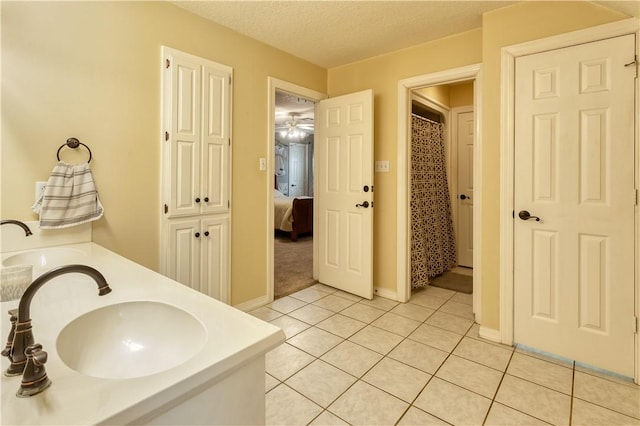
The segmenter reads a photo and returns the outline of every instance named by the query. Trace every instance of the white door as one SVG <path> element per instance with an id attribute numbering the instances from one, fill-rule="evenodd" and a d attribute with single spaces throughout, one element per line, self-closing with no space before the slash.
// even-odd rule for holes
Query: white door
<path id="1" fill-rule="evenodd" d="M 307 195 L 306 175 L 307 173 L 307 145 L 304 144 L 290 143 L 289 148 L 289 197 L 294 197 Z"/>
<path id="2" fill-rule="evenodd" d="M 634 179 L 634 91 L 635 67 L 624 65 L 634 60 L 635 44 L 633 35 L 620 37 L 522 57 L 516 59 L 514 214 L 514 338 L 515 342 L 630 377 L 634 375 L 634 213 L 636 198 Z"/>
<path id="3" fill-rule="evenodd" d="M 169 240 L 168 245 L 169 246 L 167 276 L 170 278 L 199 291 L 201 275 L 200 260 L 201 249 L 200 239 L 196 236 L 200 231 L 200 220 L 196 218 L 194 219 L 176 219 L 169 222 L 168 225 Z"/>
<path id="4" fill-rule="evenodd" d="M 468 267 L 473 267 L 473 168 L 474 142 L 474 113 L 466 108 L 464 110 L 456 113 L 457 159 L 457 185 L 458 189 L 457 204 L 457 227 L 456 241 L 458 252 L 458 265 Z"/>
<path id="5" fill-rule="evenodd" d="M 318 280 L 322 283 L 369 299 L 373 298 L 372 269 L 373 198 L 372 190 L 373 180 L 373 91 L 368 90 L 321 101 L 317 104 L 316 118 L 315 160 L 318 171 L 315 194 L 317 203 L 318 229 L 315 234 L 319 240 Z"/>
<path id="6" fill-rule="evenodd" d="M 228 302 L 230 298 L 227 285 L 228 281 L 229 241 L 229 221 L 228 216 L 218 215 L 202 219 L 202 224 L 200 233 L 201 245 L 202 249 L 201 256 L 202 264 L 201 271 L 202 281 L 199 290 L 204 293 L 218 300 Z"/>

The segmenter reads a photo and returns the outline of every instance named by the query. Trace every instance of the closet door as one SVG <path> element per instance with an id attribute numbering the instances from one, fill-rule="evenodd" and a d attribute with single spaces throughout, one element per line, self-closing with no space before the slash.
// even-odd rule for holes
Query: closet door
<path id="1" fill-rule="evenodd" d="M 289 196 L 292 197 L 307 195 L 307 165 L 308 161 L 307 156 L 307 145 L 303 144 L 291 143 L 289 146 Z"/>
<path id="2" fill-rule="evenodd" d="M 229 160 L 230 138 L 230 71 L 203 65 L 202 80 L 203 105 L 202 118 L 202 172 L 201 209 L 202 213 L 216 213 L 229 211 Z"/>
<path id="3" fill-rule="evenodd" d="M 176 219 L 169 222 L 167 227 L 167 231 L 169 235 L 169 243 L 167 276 L 196 290 L 200 290 L 200 255 L 201 251 L 200 220 L 196 219 Z"/>
<path id="4" fill-rule="evenodd" d="M 228 272 L 229 254 L 227 248 L 229 244 L 229 220 L 227 216 L 214 216 L 202 220 L 201 250 L 202 267 L 201 271 L 202 275 L 201 285 L 199 290 L 204 293 L 219 300 L 229 300 L 228 289 L 226 285 L 228 281 Z"/>

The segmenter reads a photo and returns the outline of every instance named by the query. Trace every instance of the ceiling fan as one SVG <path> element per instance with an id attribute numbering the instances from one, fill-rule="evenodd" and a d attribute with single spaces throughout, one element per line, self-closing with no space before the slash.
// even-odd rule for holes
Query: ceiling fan
<path id="1" fill-rule="evenodd" d="M 285 137 L 301 138 L 309 134 L 313 134 L 314 128 L 313 119 L 300 117 L 303 114 L 295 112 L 289 113 L 290 119 L 285 121 L 282 125 L 276 126 L 276 130 L 280 133 L 280 136 Z"/>

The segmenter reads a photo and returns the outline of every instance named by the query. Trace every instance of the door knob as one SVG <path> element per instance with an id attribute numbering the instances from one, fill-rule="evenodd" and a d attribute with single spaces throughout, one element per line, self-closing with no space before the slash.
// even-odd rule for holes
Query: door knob
<path id="1" fill-rule="evenodd" d="M 362 207 L 367 208 L 369 207 L 369 203 L 368 201 L 364 201 L 364 202 L 360 204 L 356 204 L 356 207 Z"/>
<path id="2" fill-rule="evenodd" d="M 470 199 L 470 197 L 468 197 L 464 194 L 462 194 L 458 197 L 462 200 L 464 200 L 468 198 Z"/>
<path id="3" fill-rule="evenodd" d="M 541 220 L 539 217 L 535 216 L 531 216 L 529 212 L 525 210 L 521 210 L 518 215 L 521 220 L 525 220 L 534 219 L 539 222 Z"/>

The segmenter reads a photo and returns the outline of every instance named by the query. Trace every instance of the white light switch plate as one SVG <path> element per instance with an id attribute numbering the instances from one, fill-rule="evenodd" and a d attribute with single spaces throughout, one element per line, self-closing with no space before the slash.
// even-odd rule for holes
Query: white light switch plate
<path id="1" fill-rule="evenodd" d="M 387 160 L 378 160 L 380 161 L 375 161 L 375 172 L 389 172 L 389 161 Z"/>
<path id="2" fill-rule="evenodd" d="M 260 158 L 259 161 L 259 170 L 261 171 L 265 171 L 266 169 L 266 158 Z"/>
<path id="3" fill-rule="evenodd" d="M 45 187 L 47 183 L 46 181 L 37 181 L 35 184 L 35 202 L 37 202 L 40 198 L 44 192 Z"/>

